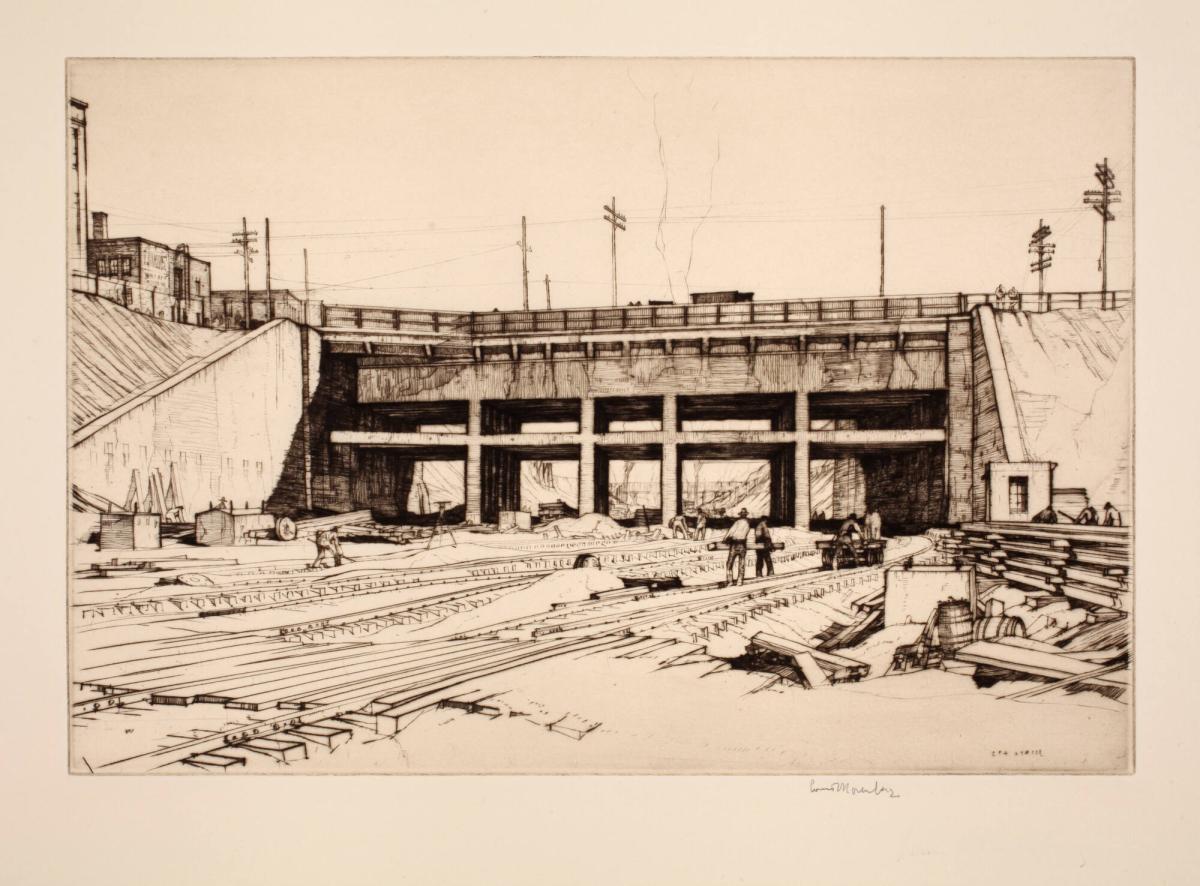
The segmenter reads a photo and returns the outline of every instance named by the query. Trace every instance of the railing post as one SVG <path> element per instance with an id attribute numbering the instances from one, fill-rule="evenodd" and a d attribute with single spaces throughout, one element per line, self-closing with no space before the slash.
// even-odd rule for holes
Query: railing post
<path id="1" fill-rule="evenodd" d="M 823 300 L 818 299 L 817 304 L 817 321 L 821 321 L 823 318 Z"/>
<path id="2" fill-rule="evenodd" d="M 1082 292 L 1078 293 L 1077 294 L 1078 308 L 1082 309 L 1083 305 L 1083 296 Z"/>
<path id="3" fill-rule="evenodd" d="M 923 299 L 921 296 L 917 296 L 916 300 L 917 306 L 917 317 L 921 318 L 924 316 L 923 311 Z"/>
<path id="4" fill-rule="evenodd" d="M 750 310 L 750 322 L 751 324 L 755 323 L 755 305 L 753 301 L 749 302 Z"/>
<path id="5" fill-rule="evenodd" d="M 959 313 L 964 314 L 968 313 L 968 301 L 967 297 L 963 292 L 958 293 L 959 305 Z"/>
<path id="6" fill-rule="evenodd" d="M 651 306 L 650 310 L 651 326 L 653 327 L 657 327 L 657 306 Z"/>
<path id="7" fill-rule="evenodd" d="M 683 307 L 683 313 L 682 311 L 683 320 L 683 324 L 685 327 L 689 325 L 689 306 L 685 303 Z"/>
<path id="8" fill-rule="evenodd" d="M 357 328 L 362 328 L 363 324 L 363 313 L 361 308 L 354 309 L 354 323 Z"/>
<path id="9" fill-rule="evenodd" d="M 401 318 L 399 310 L 392 310 L 393 330 L 399 330 L 401 327 Z"/>
<path id="10" fill-rule="evenodd" d="M 721 305 L 718 301 L 716 304 L 715 325 L 719 325 L 721 321 Z"/>
<path id="11" fill-rule="evenodd" d="M 789 316 L 790 302 L 786 301 L 783 304 L 783 320 L 785 323 L 789 322 Z"/>
<path id="12" fill-rule="evenodd" d="M 432 316 L 433 318 L 433 329 L 435 333 L 440 331 L 439 315 L 437 312 L 433 312 Z"/>
<path id="13" fill-rule="evenodd" d="M 322 301 L 319 306 L 320 309 L 321 327 L 329 327 L 328 319 L 327 304 Z"/>
<path id="14" fill-rule="evenodd" d="M 852 322 L 855 318 L 855 309 L 856 299 L 849 299 L 849 318 Z"/>
<path id="15" fill-rule="evenodd" d="M 885 297 L 883 300 L 883 319 L 886 320 L 890 318 L 890 300 Z"/>

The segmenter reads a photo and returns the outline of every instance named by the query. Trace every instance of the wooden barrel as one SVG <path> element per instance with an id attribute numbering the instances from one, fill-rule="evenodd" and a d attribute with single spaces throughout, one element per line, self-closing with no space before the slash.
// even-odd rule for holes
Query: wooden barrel
<path id="1" fill-rule="evenodd" d="M 939 643 L 945 654 L 951 654 L 972 641 L 972 619 L 969 603 L 961 600 L 939 602 L 937 612 L 937 628 Z"/>
<path id="2" fill-rule="evenodd" d="M 1003 637 L 1025 637 L 1025 629 L 1023 624 L 1019 619 L 1008 616 L 1001 615 L 997 616 L 989 616 L 975 623 L 973 634 L 974 640 L 992 640 Z"/>

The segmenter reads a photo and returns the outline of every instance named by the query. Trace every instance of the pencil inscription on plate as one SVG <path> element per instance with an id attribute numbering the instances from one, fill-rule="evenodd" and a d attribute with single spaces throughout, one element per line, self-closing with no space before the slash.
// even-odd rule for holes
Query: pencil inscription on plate
<path id="1" fill-rule="evenodd" d="M 1132 768 L 1132 66 L 1122 61 L 295 60 L 291 61 L 84 61 L 70 64 L 66 122 L 72 582 L 69 589 L 71 771 L 83 773 L 765 773 L 1126 772 Z M 899 797 L 890 785 L 814 778 L 805 794 Z"/>

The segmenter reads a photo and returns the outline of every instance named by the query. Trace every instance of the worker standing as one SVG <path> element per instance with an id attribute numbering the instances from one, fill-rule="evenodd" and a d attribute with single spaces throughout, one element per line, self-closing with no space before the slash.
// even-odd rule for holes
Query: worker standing
<path id="1" fill-rule="evenodd" d="M 756 553 L 755 576 L 760 577 L 774 575 L 772 556 L 774 546 L 767 520 L 764 516 L 757 524 L 755 528 L 755 539 Z"/>
<path id="2" fill-rule="evenodd" d="M 740 585 L 744 584 L 747 543 L 751 529 L 748 519 L 748 513 L 747 509 L 742 509 L 737 520 L 731 526 L 724 538 L 724 542 L 729 548 L 726 564 L 726 585 Z M 736 582 L 734 576 L 734 566 L 736 562 L 738 568 Z"/>
<path id="3" fill-rule="evenodd" d="M 882 538 L 882 518 L 876 507 L 870 507 L 864 519 L 863 531 L 864 539 L 869 542 L 878 541 Z"/>
<path id="4" fill-rule="evenodd" d="M 1103 507 L 1102 526 L 1112 526 L 1119 527 L 1123 525 L 1120 512 L 1113 506 L 1111 502 L 1106 502 Z"/>
<path id="5" fill-rule="evenodd" d="M 701 540 L 706 537 L 707 517 L 706 511 L 702 508 L 698 508 L 695 530 L 695 538 Z"/>

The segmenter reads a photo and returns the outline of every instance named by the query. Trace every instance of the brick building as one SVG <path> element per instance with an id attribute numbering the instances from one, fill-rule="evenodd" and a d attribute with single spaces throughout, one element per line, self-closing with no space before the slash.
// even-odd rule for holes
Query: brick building
<path id="1" fill-rule="evenodd" d="M 87 243 L 87 273 L 96 277 L 98 293 L 140 313 L 164 319 L 196 325 L 209 325 L 211 290 L 211 267 L 209 262 L 191 256 L 186 243 L 173 247 L 139 237 L 107 238 L 107 216 L 94 211 L 92 236 Z"/>

